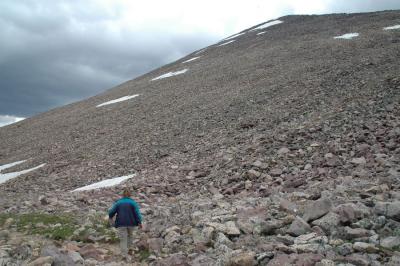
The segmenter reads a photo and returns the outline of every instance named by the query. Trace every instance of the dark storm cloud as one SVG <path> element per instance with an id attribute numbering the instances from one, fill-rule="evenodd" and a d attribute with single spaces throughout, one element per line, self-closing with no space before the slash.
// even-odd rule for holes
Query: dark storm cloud
<path id="1" fill-rule="evenodd" d="M 60 1 L 47 1 L 45 6 L 32 1 L 1 1 L 0 9 L 0 115 L 9 114 L 26 117 L 51 108 L 93 95 L 118 84 L 178 58 L 192 51 L 205 45 L 209 40 L 210 36 L 203 37 L 184 35 L 166 35 L 140 32 L 136 34 L 120 32 L 106 31 L 102 22 L 112 19 L 113 14 L 102 13 L 88 4 L 82 5 L 76 10 L 70 10 L 70 6 Z"/>
<path id="2" fill-rule="evenodd" d="M 240 5 L 232 4 L 232 10 L 227 15 L 225 3 L 214 2 L 215 10 L 210 10 L 207 6 L 196 16 L 209 25 L 201 30 L 188 30 L 167 17 L 164 24 L 159 23 L 162 19 L 154 24 L 141 24 L 137 21 L 131 25 L 140 25 L 133 29 L 124 28 L 122 24 L 114 24 L 120 17 L 122 11 L 117 8 L 106 8 L 110 3 L 118 5 L 119 1 L 110 1 L 105 5 L 100 4 L 105 1 L 84 0 L 80 1 L 52 0 L 0 0 L 0 115 L 10 115 L 24 117 L 97 94 L 102 91 L 165 64 L 216 41 L 223 36 L 205 32 L 212 27 L 217 27 L 229 20 L 219 20 L 221 15 L 230 16 L 230 24 L 225 27 L 231 30 L 236 20 L 246 20 L 245 16 L 254 17 L 254 12 L 242 12 Z M 322 13 L 341 12 L 358 12 L 400 8 L 399 0 L 356 0 L 338 1 L 324 1 Z M 312 5 L 317 1 L 293 1 L 283 0 L 281 4 L 274 4 L 277 11 L 268 16 L 280 16 L 298 12 L 298 7 L 310 6 L 310 9 L 302 8 L 301 13 L 313 12 Z M 142 12 L 158 12 L 155 16 L 163 16 L 163 10 L 141 10 L 135 6 L 143 5 L 143 2 L 125 1 L 134 5 L 132 17 L 137 17 Z M 258 2 L 264 8 L 269 9 L 267 2 L 255 0 L 251 3 Z M 174 9 L 180 11 L 181 6 L 175 2 Z M 272 19 L 266 16 L 260 11 L 263 20 Z M 250 26 L 257 24 L 249 19 Z M 173 4 L 168 1 L 167 6 Z M 195 20 L 190 16 L 188 20 Z M 202 5 L 195 8 L 201 9 Z"/>

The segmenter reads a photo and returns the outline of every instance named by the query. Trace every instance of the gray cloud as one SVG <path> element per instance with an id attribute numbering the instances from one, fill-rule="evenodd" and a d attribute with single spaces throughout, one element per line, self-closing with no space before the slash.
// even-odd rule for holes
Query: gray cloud
<path id="1" fill-rule="evenodd" d="M 198 48 L 205 46 L 213 36 L 204 36 L 200 37 L 192 34 L 172 35 L 150 32 L 142 32 L 136 33 L 128 32 L 124 35 L 105 30 L 102 22 L 112 19 L 112 15 L 99 12 L 93 7 L 92 12 L 87 12 L 91 7 L 87 3 L 72 11 L 65 7 L 67 2 L 57 1 L 43 1 L 41 6 L 34 1 L 2 1 L 0 5 L 0 35 L 2 40 L 0 46 L 0 114 L 9 114 L 26 117 L 52 108 L 93 95 L 118 84 L 178 58 Z M 49 4 L 43 10 L 44 3 Z"/>
<path id="2" fill-rule="evenodd" d="M 225 10 L 214 12 L 218 17 L 213 20 L 204 15 L 198 16 L 205 21 L 214 21 L 203 29 L 186 30 L 191 26 L 179 25 L 170 21 L 170 17 L 166 17 L 164 25 L 149 22 L 149 25 L 141 25 L 136 21 L 132 25 L 137 28 L 124 28 L 122 24 L 118 24 L 122 9 L 99 6 L 97 1 L 80 1 L 76 4 L 66 0 L 53 1 L 49 0 L 1 0 L 0 8 L 0 115 L 30 116 L 64 104 L 88 97 L 181 57 L 197 49 L 201 48 L 233 33 L 232 29 L 239 31 L 245 25 L 254 26 L 254 19 L 266 20 L 290 13 L 304 13 L 303 9 L 294 8 L 300 6 L 299 1 L 285 0 L 280 7 L 275 4 L 276 11 L 265 16 L 260 10 L 257 18 L 250 12 L 241 15 L 241 7 L 237 5 L 235 11 L 229 14 L 230 18 L 225 21 L 230 32 L 217 33 L 211 30 L 217 24 L 220 14 L 226 14 Z M 358 12 L 400 8 L 399 0 L 359 0 L 349 1 L 337 0 L 335 1 L 325 1 L 321 13 L 340 12 Z M 260 5 L 253 8 L 269 8 L 263 1 L 253 0 Z M 235 25 L 235 16 L 243 23 Z M 141 10 L 131 16 L 138 17 Z M 311 7 L 309 13 L 313 13 L 315 9 Z M 244 15 L 249 17 L 247 24 Z M 311 4 L 315 1 L 304 1 Z"/>

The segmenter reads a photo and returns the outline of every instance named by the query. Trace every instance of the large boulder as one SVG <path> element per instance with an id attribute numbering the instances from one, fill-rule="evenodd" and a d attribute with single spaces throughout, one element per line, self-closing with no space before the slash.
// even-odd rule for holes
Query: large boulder
<path id="1" fill-rule="evenodd" d="M 323 216 L 329 212 L 332 208 L 332 202 L 327 198 L 323 198 L 313 202 L 306 207 L 305 212 L 303 216 L 303 219 L 307 222 L 313 221 Z"/>

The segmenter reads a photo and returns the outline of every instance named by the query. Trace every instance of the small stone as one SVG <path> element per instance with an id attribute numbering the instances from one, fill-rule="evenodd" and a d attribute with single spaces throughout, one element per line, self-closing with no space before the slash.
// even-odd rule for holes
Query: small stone
<path id="1" fill-rule="evenodd" d="M 270 173 L 270 175 L 274 177 L 278 177 L 278 176 L 282 175 L 283 171 L 281 169 L 277 168 L 272 168 L 274 169 L 271 169 L 269 173 Z"/>
<path id="2" fill-rule="evenodd" d="M 296 218 L 292 223 L 287 231 L 287 233 L 288 233 L 294 236 L 298 236 L 306 234 L 312 231 L 310 225 L 301 218 L 300 217 L 296 217 Z"/>
<path id="3" fill-rule="evenodd" d="M 240 235 L 240 231 L 237 227 L 235 223 L 233 221 L 229 221 L 225 223 L 225 228 L 224 233 L 228 235 L 229 236 L 238 236 Z"/>
<path id="4" fill-rule="evenodd" d="M 321 261 L 316 263 L 315 266 L 335 266 L 335 262 L 331 260 L 327 259 L 322 259 Z"/>
<path id="5" fill-rule="evenodd" d="M 344 229 L 345 237 L 349 240 L 356 238 L 368 237 L 372 235 L 371 231 L 370 231 L 366 229 L 360 228 L 356 228 L 354 229 L 347 226 Z"/>
<path id="6" fill-rule="evenodd" d="M 365 165 L 366 163 L 366 159 L 363 157 L 359 157 L 361 158 L 353 158 L 351 161 L 351 163 L 358 165 Z"/>
<path id="7" fill-rule="evenodd" d="M 374 245 L 369 243 L 361 242 L 355 242 L 353 245 L 353 249 L 356 251 L 367 253 L 375 253 L 379 251 L 379 249 Z"/>
<path id="8" fill-rule="evenodd" d="M 280 148 L 277 152 L 278 155 L 283 155 L 289 153 L 290 151 L 287 147 L 284 147 Z"/>
<path id="9" fill-rule="evenodd" d="M 353 245 L 350 243 L 345 243 L 341 245 L 336 248 L 336 249 L 338 253 L 339 254 L 343 256 L 346 256 L 352 253 L 353 253 Z"/>
<path id="10" fill-rule="evenodd" d="M 268 168 L 268 164 L 264 163 L 260 161 L 256 161 L 252 164 L 255 168 L 256 167 L 260 169 L 264 170 Z"/>
<path id="11" fill-rule="evenodd" d="M 248 190 L 252 187 L 252 182 L 253 181 L 247 180 L 245 182 L 245 189 Z"/>
<path id="12" fill-rule="evenodd" d="M 231 258 L 230 258 L 226 264 L 226 266 L 254 266 L 256 263 L 256 258 L 255 260 L 256 254 L 253 252 L 246 252 L 235 255 Z"/>
<path id="13" fill-rule="evenodd" d="M 28 266 L 37 266 L 52 265 L 54 260 L 51 256 L 47 256 L 45 257 L 40 257 L 31 262 L 26 265 Z"/>
<path id="14" fill-rule="evenodd" d="M 252 169 L 247 172 L 247 176 L 251 179 L 256 179 L 260 177 L 261 175 L 261 173 L 253 169 Z"/>
<path id="15" fill-rule="evenodd" d="M 7 218 L 3 224 L 3 226 L 5 229 L 10 228 L 13 223 L 14 223 L 14 219 L 12 218 Z"/>

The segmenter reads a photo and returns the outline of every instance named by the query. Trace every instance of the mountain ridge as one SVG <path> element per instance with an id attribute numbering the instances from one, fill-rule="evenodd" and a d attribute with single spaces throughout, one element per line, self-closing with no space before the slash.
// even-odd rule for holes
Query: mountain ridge
<path id="1" fill-rule="evenodd" d="M 243 31 L 228 44 L 223 40 L 88 99 L 62 107 L 0 129 L 0 165 L 30 159 L 1 173 L 14 172 L 46 163 L 42 168 L 0 184 L 2 212 L 23 212 L 34 210 L 47 212 L 74 211 L 82 215 L 90 209 L 102 214 L 123 186 L 132 187 L 144 208 L 152 238 L 163 238 L 166 257 L 183 252 L 183 261 L 190 261 L 190 254 L 205 256 L 207 263 L 196 265 L 248 265 L 243 263 L 229 264 L 239 251 L 240 258 L 250 259 L 266 252 L 263 265 L 283 257 L 294 263 L 307 254 L 318 262 L 322 260 L 356 262 L 360 265 L 371 259 L 369 253 L 380 254 L 372 260 L 384 264 L 398 255 L 369 250 L 380 247 L 380 242 L 366 239 L 373 236 L 383 240 L 396 235 L 394 229 L 399 223 L 396 210 L 393 216 L 383 212 L 381 206 L 399 206 L 400 119 L 400 64 L 400 30 L 384 30 L 389 26 L 400 24 L 400 10 L 373 13 L 290 16 L 279 18 L 283 22 L 261 30 L 251 31 L 264 23 Z M 76 194 L 69 191 L 109 178 L 134 174 L 138 174 L 119 186 Z M 366 247 L 362 244 L 353 245 L 349 254 L 344 255 L 332 247 L 342 247 L 347 240 L 375 245 Z M 127 101 L 96 107 L 102 103 L 136 94 L 140 95 Z M 303 237 L 308 233 L 315 233 L 305 245 L 294 244 L 294 237 Z M 320 253 L 314 245 L 316 237 L 330 247 Z M 325 211 L 321 216 L 308 219 L 311 211 L 321 207 Z M 347 39 L 334 39 L 348 33 L 359 33 Z M 379 224 L 380 215 L 386 217 L 385 224 Z M 195 211 L 200 211 L 207 221 L 201 219 Z M 211 227 L 214 234 L 203 236 Z M 168 78 L 153 80 L 168 73 Z M 372 224 L 364 228 L 360 221 Z M 275 246 L 266 248 L 265 242 Z M 199 59 L 184 63 L 194 57 Z M 339 244 L 331 244 L 339 238 Z M 207 245 L 199 248 L 199 242 Z"/>

